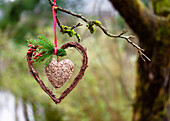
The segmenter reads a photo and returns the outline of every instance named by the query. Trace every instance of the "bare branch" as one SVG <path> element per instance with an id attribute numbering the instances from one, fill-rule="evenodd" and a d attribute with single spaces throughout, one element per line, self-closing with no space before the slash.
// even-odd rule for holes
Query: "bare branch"
<path id="1" fill-rule="evenodd" d="M 58 27 L 59 25 L 60 29 L 62 29 L 61 24 L 56 14 L 55 18 L 56 16 Z"/>
<path id="2" fill-rule="evenodd" d="M 60 32 L 63 32 L 63 29 L 59 20 L 56 14 L 55 18 L 56 16 L 58 26 L 60 27 Z M 80 23 L 76 24 L 78 25 L 73 25 L 70 30 L 72 30 L 78 27 L 84 25 Z M 76 31 L 75 33 L 77 34 L 75 34 L 78 40 L 79 43 L 81 40 L 80 36 Z M 67 33 L 67 32 L 66 31 L 66 33 Z"/>
<path id="3" fill-rule="evenodd" d="M 76 28 L 80 26 L 83 26 L 83 24 L 79 23 L 77 25 L 73 25 L 71 29 L 71 30 Z"/>
<path id="4" fill-rule="evenodd" d="M 77 17 L 81 19 L 85 22 L 88 23 L 89 21 L 89 20 L 85 18 L 85 17 L 80 14 L 77 14 L 65 9 L 64 9 L 60 7 L 56 7 L 58 8 L 54 10 L 57 12 L 57 10 L 61 11 L 70 15 Z"/>
<path id="5" fill-rule="evenodd" d="M 118 35 L 114 35 L 110 33 L 108 33 L 108 30 L 104 27 L 101 25 L 95 25 L 99 27 L 100 27 L 105 34 L 110 37 L 116 38 L 120 38 L 124 39 L 134 47 L 137 49 L 143 61 L 144 60 L 144 61 L 146 60 L 142 57 L 144 56 L 148 61 L 152 61 L 143 53 L 145 50 L 141 48 L 136 44 L 131 41 L 130 38 L 134 38 L 134 36 L 133 35 L 125 36 L 124 35 L 127 31 L 125 29 Z"/>
<path id="6" fill-rule="evenodd" d="M 77 14 L 67 10 L 60 7 L 56 7 L 55 9 L 56 13 L 57 11 L 61 11 L 68 14 L 76 17 L 81 19 L 88 24 L 91 22 L 92 24 L 98 26 L 107 36 L 115 38 L 120 38 L 124 39 L 134 47 L 137 49 L 142 59 L 145 60 L 143 57 L 145 57 L 148 61 L 152 61 L 143 53 L 144 51 L 145 50 L 141 48 L 136 44 L 131 41 L 130 38 L 131 38 L 135 37 L 131 35 L 127 36 L 124 36 L 125 32 L 126 33 L 128 32 L 124 29 L 121 33 L 117 35 L 109 33 L 107 29 L 103 26 L 102 26 L 101 22 L 100 24 L 96 24 L 95 21 L 90 21 L 80 14 Z"/>
<path id="7" fill-rule="evenodd" d="M 53 4 L 51 0 L 48 0 L 50 5 L 53 6 Z"/>

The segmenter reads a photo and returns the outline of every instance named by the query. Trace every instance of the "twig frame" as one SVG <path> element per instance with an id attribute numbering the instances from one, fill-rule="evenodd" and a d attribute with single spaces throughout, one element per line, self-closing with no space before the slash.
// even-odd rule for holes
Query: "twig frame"
<path id="1" fill-rule="evenodd" d="M 34 68 L 32 63 L 30 63 L 30 62 L 32 58 L 32 54 L 34 53 L 27 54 L 27 59 L 29 70 L 31 74 L 43 90 L 43 91 L 49 95 L 51 99 L 56 103 L 54 104 L 59 104 L 71 91 L 75 88 L 80 80 L 84 75 L 85 71 L 88 66 L 87 67 L 88 62 L 87 51 L 86 53 L 86 48 L 85 48 L 77 42 L 69 42 L 61 46 L 62 49 L 68 49 L 66 48 L 71 47 L 75 48 L 80 51 L 83 57 L 82 61 L 82 65 L 78 74 L 74 79 L 74 80 L 67 89 L 63 92 L 59 98 L 57 98 L 51 90 L 47 88 L 47 87 L 40 78 L 38 73 Z"/>

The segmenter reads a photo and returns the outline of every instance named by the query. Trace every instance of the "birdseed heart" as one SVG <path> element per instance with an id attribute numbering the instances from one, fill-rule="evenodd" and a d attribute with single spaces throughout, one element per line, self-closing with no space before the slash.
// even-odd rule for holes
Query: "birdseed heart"
<path id="1" fill-rule="evenodd" d="M 74 64 L 68 59 L 61 60 L 60 62 L 57 62 L 57 60 L 53 58 L 51 62 L 46 66 L 44 70 L 45 70 L 46 75 L 48 79 L 54 88 L 58 89 L 59 88 L 65 84 L 71 76 L 73 72 L 74 68 Z"/>

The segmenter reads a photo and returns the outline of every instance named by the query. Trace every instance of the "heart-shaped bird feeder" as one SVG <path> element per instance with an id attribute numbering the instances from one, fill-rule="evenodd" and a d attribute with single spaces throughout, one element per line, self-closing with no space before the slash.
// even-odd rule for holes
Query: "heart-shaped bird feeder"
<path id="1" fill-rule="evenodd" d="M 74 68 L 74 64 L 68 59 L 61 60 L 59 63 L 55 58 L 53 58 L 50 63 L 46 66 L 44 70 L 45 70 L 46 75 L 48 79 L 54 88 L 58 89 L 59 88 L 63 86 L 68 80 L 71 76 L 73 72 Z"/>
<path id="2" fill-rule="evenodd" d="M 86 48 L 83 47 L 83 46 L 76 42 L 69 42 L 61 46 L 61 49 L 67 49 L 68 47 L 72 47 L 76 49 L 80 52 L 83 57 L 82 64 L 80 70 L 78 74 L 74 79 L 73 81 L 67 89 L 63 92 L 59 98 L 57 98 L 51 90 L 47 88 L 43 82 L 39 77 L 38 73 L 34 68 L 32 62 L 32 56 L 34 55 L 32 51 L 27 52 L 27 60 L 30 72 L 34 78 L 38 83 L 43 90 L 47 93 L 56 104 L 60 103 L 77 85 L 79 81 L 84 75 L 85 71 L 88 66 L 87 67 L 88 61 L 88 56 L 87 58 Z M 60 60 L 62 61 L 58 62 L 53 58 L 49 64 L 45 67 L 45 72 L 47 76 L 48 79 L 54 88 L 57 89 L 64 85 L 68 80 L 72 74 L 74 69 L 74 64 L 68 59 Z"/>

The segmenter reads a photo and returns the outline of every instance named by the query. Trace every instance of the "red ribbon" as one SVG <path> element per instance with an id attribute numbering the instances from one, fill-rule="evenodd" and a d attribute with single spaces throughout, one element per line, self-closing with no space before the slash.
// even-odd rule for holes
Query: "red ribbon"
<path id="1" fill-rule="evenodd" d="M 57 55 L 57 40 L 56 27 L 57 20 L 56 20 L 54 7 L 56 6 L 57 8 L 56 4 L 56 0 L 54 0 L 52 8 L 53 17 L 54 31 L 55 38 L 54 39 L 55 48 L 54 51 L 54 55 Z M 58 59 L 57 58 L 57 60 L 58 60 Z"/>

